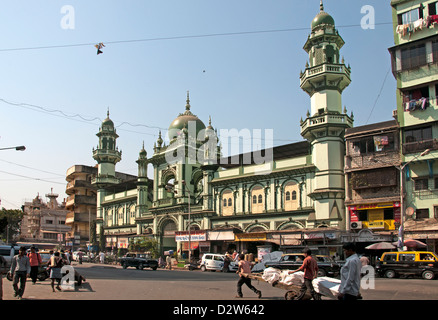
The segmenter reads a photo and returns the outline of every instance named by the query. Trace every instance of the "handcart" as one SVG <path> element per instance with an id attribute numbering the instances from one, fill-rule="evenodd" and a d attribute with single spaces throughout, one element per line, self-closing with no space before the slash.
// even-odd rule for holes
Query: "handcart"
<path id="1" fill-rule="evenodd" d="M 278 288 L 282 289 L 287 291 L 285 295 L 285 299 L 288 300 L 295 300 L 298 296 L 300 294 L 301 286 L 295 285 L 287 285 L 283 283 L 277 281 L 272 283 L 272 286 Z M 260 281 L 264 282 L 268 282 L 262 277 L 263 273 L 241 273 L 242 275 L 251 279 Z M 303 300 L 310 300 L 313 298 L 312 297 L 309 292 L 306 292 L 302 299 Z"/>

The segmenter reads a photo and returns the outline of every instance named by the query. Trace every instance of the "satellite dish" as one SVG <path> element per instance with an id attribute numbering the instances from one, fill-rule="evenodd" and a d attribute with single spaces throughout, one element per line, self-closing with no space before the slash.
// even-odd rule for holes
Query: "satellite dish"
<path id="1" fill-rule="evenodd" d="M 407 208 L 406 209 L 406 214 L 407 216 L 411 216 L 413 215 L 415 211 L 414 208 L 410 207 L 409 207 Z"/>

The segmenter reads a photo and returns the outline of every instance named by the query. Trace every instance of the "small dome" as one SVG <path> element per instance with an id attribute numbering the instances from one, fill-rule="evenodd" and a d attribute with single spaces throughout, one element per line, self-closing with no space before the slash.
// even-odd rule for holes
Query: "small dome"
<path id="1" fill-rule="evenodd" d="M 335 22 L 332 16 L 327 13 L 324 11 L 324 7 L 321 0 L 320 7 L 320 11 L 315 17 L 312 21 L 311 25 L 311 29 L 314 30 L 316 27 L 326 25 L 330 25 L 334 27 L 335 26 Z"/>
<path id="2" fill-rule="evenodd" d="M 195 125 L 196 131 L 196 137 L 200 131 L 206 128 L 204 123 L 195 115 L 191 113 L 190 108 L 189 97 L 187 93 L 187 98 L 186 111 L 178 116 L 177 118 L 173 120 L 169 127 L 168 131 L 168 135 L 170 140 L 177 138 L 183 129 L 190 130 L 191 126 Z"/>
<path id="3" fill-rule="evenodd" d="M 102 128 L 104 126 L 109 126 L 113 128 L 114 128 L 114 124 L 112 120 L 109 117 L 109 109 L 107 112 L 107 118 L 103 120 L 102 124 Z"/>

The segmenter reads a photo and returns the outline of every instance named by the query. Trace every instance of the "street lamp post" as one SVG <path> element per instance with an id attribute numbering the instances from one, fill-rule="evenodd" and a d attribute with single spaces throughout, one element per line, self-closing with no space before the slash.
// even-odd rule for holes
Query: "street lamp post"
<path id="1" fill-rule="evenodd" d="M 189 249 L 189 256 L 188 254 L 189 261 L 189 265 L 191 262 L 191 209 L 190 204 L 191 206 L 191 200 L 190 191 L 187 186 L 185 180 L 182 180 L 182 183 L 185 187 L 188 193 L 188 217 L 189 223 L 188 227 L 189 235 L 188 239 L 189 239 L 188 243 Z"/>

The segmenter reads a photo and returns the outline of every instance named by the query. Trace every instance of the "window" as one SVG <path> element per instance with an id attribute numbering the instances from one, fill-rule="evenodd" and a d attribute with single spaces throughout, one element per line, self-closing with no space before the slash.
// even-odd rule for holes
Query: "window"
<path id="1" fill-rule="evenodd" d="M 394 212 L 393 208 L 387 208 L 389 209 L 384 209 L 384 220 L 393 220 L 394 218 Z"/>
<path id="2" fill-rule="evenodd" d="M 423 18 L 423 11 L 419 8 L 415 8 L 417 9 L 414 9 L 404 13 L 398 15 L 398 24 L 408 24 L 417 20 L 421 18 Z"/>
<path id="3" fill-rule="evenodd" d="M 404 49 L 401 50 L 401 58 L 402 70 L 407 70 L 416 68 L 427 64 L 426 55 L 426 48 L 425 44 L 420 44 Z"/>
<path id="4" fill-rule="evenodd" d="M 433 40 L 432 43 L 433 60 L 434 63 L 437 63 L 438 61 L 438 40 Z"/>
<path id="5" fill-rule="evenodd" d="M 359 221 L 368 221 L 368 210 L 358 210 L 357 213 Z"/>
<path id="6" fill-rule="evenodd" d="M 298 192 L 294 191 L 292 193 L 292 200 L 297 200 L 297 193 Z"/>
<path id="7" fill-rule="evenodd" d="M 234 214 L 233 199 L 232 201 L 233 195 L 233 194 L 231 190 L 225 190 L 222 196 L 223 209 L 222 207 L 222 215 L 227 216 L 233 215 Z"/>
<path id="8" fill-rule="evenodd" d="M 429 217 L 429 209 L 417 209 L 416 212 L 416 217 L 417 221 L 419 219 L 428 219 Z"/>
<path id="9" fill-rule="evenodd" d="M 399 261 L 415 261 L 415 254 L 400 254 L 399 257 Z"/>
<path id="10" fill-rule="evenodd" d="M 260 186 L 255 186 L 251 191 L 252 200 L 251 211 L 253 213 L 263 213 L 265 209 L 264 188 Z"/>
<path id="11" fill-rule="evenodd" d="M 423 190 L 427 190 L 428 188 L 428 179 L 426 178 L 418 178 L 420 179 L 415 179 L 415 183 L 414 190 L 416 191 Z"/>
<path id="12" fill-rule="evenodd" d="M 45 223 L 48 224 L 53 224 L 53 220 L 46 220 Z"/>
<path id="13" fill-rule="evenodd" d="M 434 189 L 438 189 L 438 177 L 435 177 L 434 182 Z"/>
<path id="14" fill-rule="evenodd" d="M 288 201 L 290 201 L 291 197 L 290 198 L 291 195 L 289 191 L 287 191 L 285 196 L 285 200 Z"/>
<path id="15" fill-rule="evenodd" d="M 429 17 L 431 15 L 436 15 L 438 11 L 437 9 L 438 7 L 438 2 L 436 2 L 428 4 L 429 13 Z"/>
<path id="16" fill-rule="evenodd" d="M 392 261 L 396 261 L 397 259 L 397 255 L 395 254 L 387 254 L 386 256 L 385 254 L 383 261 L 387 261 L 385 262 Z"/>
<path id="17" fill-rule="evenodd" d="M 432 127 L 425 127 L 423 128 L 414 129 L 410 130 L 406 130 L 404 135 L 406 144 L 407 143 L 418 142 L 421 142 L 427 140 L 432 140 Z"/>

